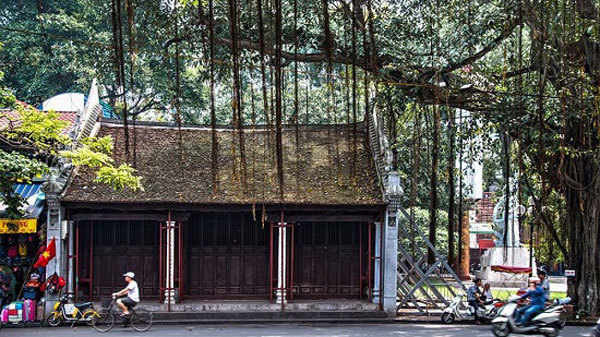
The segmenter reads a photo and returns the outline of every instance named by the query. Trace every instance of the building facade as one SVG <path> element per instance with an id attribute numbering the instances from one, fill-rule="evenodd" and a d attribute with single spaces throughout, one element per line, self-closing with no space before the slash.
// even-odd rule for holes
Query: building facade
<path id="1" fill-rule="evenodd" d="M 396 290 L 397 238 L 395 213 L 391 211 L 386 184 L 373 147 L 372 130 L 360 124 L 356 136 L 343 126 L 304 126 L 283 130 L 283 184 L 278 180 L 274 150 L 274 132 L 264 128 L 244 129 L 244 148 L 240 147 L 238 131 L 225 128 L 217 129 L 218 151 L 212 153 L 212 129 L 199 126 L 182 126 L 154 123 L 138 123 L 129 130 L 129 152 L 125 152 L 125 140 L 122 123 L 100 120 L 92 92 L 79 126 L 91 135 L 112 137 L 115 143 L 114 158 L 117 163 L 130 162 L 142 178 L 143 191 L 115 191 L 95 182 L 93 173 L 83 169 L 63 169 L 60 183 L 49 194 L 48 235 L 62 238 L 57 258 L 49 267 L 48 274 L 56 270 L 68 277 L 68 292 L 75 298 L 95 300 L 106 297 L 124 286 L 121 274 L 129 270 L 136 273 L 142 299 L 169 304 L 191 300 L 256 299 L 281 303 L 293 301 L 345 298 L 373 301 L 392 316 L 396 311 Z M 211 158 L 217 157 L 216 170 Z"/>

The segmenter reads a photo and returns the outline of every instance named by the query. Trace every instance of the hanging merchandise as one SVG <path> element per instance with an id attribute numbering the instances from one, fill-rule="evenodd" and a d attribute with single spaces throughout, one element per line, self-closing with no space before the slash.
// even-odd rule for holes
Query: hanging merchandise
<path id="1" fill-rule="evenodd" d="M 25 285 L 23 291 L 23 298 L 27 300 L 36 300 L 39 298 L 40 292 L 40 286 L 39 275 L 36 273 L 32 273 L 29 280 Z"/>
<path id="2" fill-rule="evenodd" d="M 18 255 L 18 247 L 14 241 L 9 239 L 9 244 L 7 252 L 7 256 L 12 259 L 17 257 Z M 11 238 L 12 240 L 12 237 Z"/>
<path id="3" fill-rule="evenodd" d="M 36 317 L 30 313 L 37 310 L 37 308 L 31 309 L 33 303 L 37 304 L 42 294 L 40 290 L 40 285 L 45 281 L 45 267 L 34 268 L 33 264 L 38 258 L 37 250 L 39 243 L 39 236 L 35 233 L 6 233 L 0 234 L 0 309 L 6 309 L 4 312 L 4 322 L 17 322 L 30 321 Z M 9 314 L 9 310 L 17 310 L 16 308 L 8 309 L 9 305 L 15 306 L 20 303 L 22 315 L 14 314 Z M 27 301 L 28 310 L 26 314 L 23 300 Z M 44 246 L 40 252 L 45 252 Z"/>
<path id="4" fill-rule="evenodd" d="M 0 236 L 0 259 L 4 259 L 7 255 L 7 251 L 6 238 L 5 236 Z"/>
<path id="5" fill-rule="evenodd" d="M 40 289 L 41 291 L 45 291 L 49 294 L 55 294 L 59 292 L 65 285 L 66 283 L 63 277 L 57 276 L 59 275 L 55 272 L 54 274 L 48 277 L 45 283 L 41 285 Z"/>
<path id="6" fill-rule="evenodd" d="M 18 249 L 18 253 L 21 258 L 26 258 L 28 255 L 28 245 L 26 241 L 26 239 L 24 235 L 23 235 L 19 237 Z"/>

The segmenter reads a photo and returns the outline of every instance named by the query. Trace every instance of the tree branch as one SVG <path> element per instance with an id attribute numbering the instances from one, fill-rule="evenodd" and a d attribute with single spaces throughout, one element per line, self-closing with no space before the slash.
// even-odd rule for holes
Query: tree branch
<path id="1" fill-rule="evenodd" d="M 515 28 L 521 24 L 520 19 L 514 19 L 506 24 L 501 34 L 480 50 L 472 55 L 460 61 L 454 63 L 450 63 L 450 65 L 443 69 L 441 73 L 448 73 L 465 66 L 471 64 L 476 61 L 482 58 L 490 52 L 494 50 L 498 45 L 511 35 Z"/>

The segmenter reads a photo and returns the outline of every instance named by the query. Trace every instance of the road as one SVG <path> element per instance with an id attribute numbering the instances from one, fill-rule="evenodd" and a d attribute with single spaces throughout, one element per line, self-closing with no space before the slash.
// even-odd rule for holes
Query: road
<path id="1" fill-rule="evenodd" d="M 99 336 L 113 337 L 120 336 L 170 337 L 185 336 L 212 337 L 347 337 L 431 337 L 435 336 L 444 337 L 461 337 L 476 336 L 487 337 L 493 336 L 490 326 L 463 325 L 412 324 L 397 323 L 399 324 L 372 324 L 368 325 L 360 324 L 343 325 L 331 324 L 271 324 L 237 325 L 158 325 L 144 333 L 136 333 L 130 328 L 116 327 L 108 333 L 99 333 L 88 326 L 51 328 L 5 328 L 0 331 L 0 337 L 31 337 L 38 336 L 49 337 L 53 336 L 64 337 Z M 559 336 L 567 337 L 589 336 L 592 327 L 566 327 Z"/>

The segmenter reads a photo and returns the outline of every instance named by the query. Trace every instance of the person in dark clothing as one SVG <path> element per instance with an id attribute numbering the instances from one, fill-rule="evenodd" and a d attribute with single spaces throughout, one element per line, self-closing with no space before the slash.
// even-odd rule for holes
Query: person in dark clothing
<path id="1" fill-rule="evenodd" d="M 480 295 L 480 291 L 479 286 L 480 288 L 482 283 L 481 279 L 477 278 L 474 281 L 474 282 L 472 286 L 468 288 L 467 295 L 467 300 L 470 306 L 473 307 L 474 311 L 475 321 L 476 323 L 480 324 L 479 318 L 478 315 L 478 309 L 482 302 Z"/>

